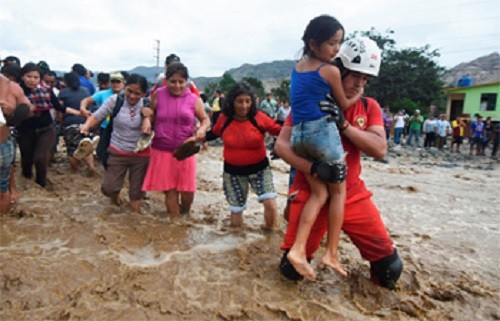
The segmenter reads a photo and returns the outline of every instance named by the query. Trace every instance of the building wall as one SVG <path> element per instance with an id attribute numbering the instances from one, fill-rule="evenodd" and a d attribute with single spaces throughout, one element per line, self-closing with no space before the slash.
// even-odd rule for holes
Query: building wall
<path id="1" fill-rule="evenodd" d="M 496 121 L 500 121 L 500 83 L 493 83 L 489 84 L 486 84 L 468 87 L 455 88 L 446 90 L 448 95 L 447 114 L 449 117 L 451 112 L 451 105 L 453 100 L 457 100 L 464 99 L 463 110 L 463 114 L 473 115 L 477 113 L 481 114 L 484 118 L 489 117 Z M 481 110 L 481 95 L 486 93 L 493 93 L 497 95 L 495 110 L 493 111 L 487 111 Z"/>

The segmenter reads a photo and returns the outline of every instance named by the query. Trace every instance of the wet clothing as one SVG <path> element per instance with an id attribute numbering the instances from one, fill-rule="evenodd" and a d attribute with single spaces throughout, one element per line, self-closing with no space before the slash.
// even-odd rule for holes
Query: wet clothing
<path id="1" fill-rule="evenodd" d="M 224 125 L 227 119 L 227 115 L 221 114 L 217 122 L 213 128 L 213 133 L 217 136 L 222 137 L 223 143 L 223 153 L 224 163 L 234 166 L 240 167 L 253 165 L 258 163 L 267 158 L 267 154 L 264 142 L 265 134 L 253 125 L 250 120 L 246 120 L 242 121 L 234 119 L 230 122 L 228 126 L 223 130 Z M 263 112 L 258 111 L 255 117 L 256 122 L 260 129 L 276 137 L 281 130 L 281 126 Z"/>
<path id="2" fill-rule="evenodd" d="M 58 99 L 50 88 L 46 87 L 38 86 L 36 91 L 40 93 L 42 96 L 23 86 L 24 93 L 29 99 L 31 103 L 35 105 L 35 116 L 27 118 L 20 123 L 16 128 L 18 131 L 20 133 L 27 129 L 40 128 L 44 128 L 53 124 L 53 119 L 50 113 L 50 109 L 53 108 L 57 111 L 64 113 L 66 108 L 61 105 Z M 41 91 L 45 92 L 42 94 L 39 92 Z"/>
<path id="3" fill-rule="evenodd" d="M 342 163 L 345 154 L 341 142 L 340 134 L 336 125 L 335 122 L 329 121 L 329 116 L 326 116 L 319 119 L 298 123 L 293 126 L 291 138 L 291 145 L 295 153 L 300 156 L 312 160 L 316 160 L 331 164 L 338 163 Z"/>
<path id="4" fill-rule="evenodd" d="M 196 118 L 196 105 L 198 98 L 187 89 L 182 95 L 178 96 L 171 95 L 169 91 L 165 86 L 157 90 L 156 94 L 157 100 L 155 122 L 155 136 L 152 143 L 153 148 L 168 152 L 172 152 L 187 139 L 193 136 L 195 128 Z"/>
<path id="5" fill-rule="evenodd" d="M 180 96 L 171 95 L 167 87 L 161 87 L 156 92 L 157 102 L 156 106 L 155 127 L 155 136 L 152 142 L 152 154 L 151 159 L 142 188 L 145 191 L 166 191 L 174 189 L 180 192 L 190 192 L 194 193 L 196 190 L 196 156 L 194 155 L 181 161 L 177 160 L 171 153 L 188 138 L 193 136 L 195 130 L 196 116 L 196 105 L 198 97 L 188 89 Z"/>
<path id="6" fill-rule="evenodd" d="M 32 179 L 34 165 L 36 172 L 36 183 L 43 187 L 45 187 L 47 183 L 47 176 L 49 161 L 49 154 L 56 138 L 56 133 L 54 124 L 41 128 L 30 128 L 20 131 L 17 140 L 21 155 L 21 160 L 22 174 L 25 178 Z"/>
<path id="7" fill-rule="evenodd" d="M 250 120 L 238 120 L 234 119 L 229 122 L 227 115 L 221 114 L 217 122 L 212 129 L 214 135 L 221 137 L 223 142 L 223 155 L 224 161 L 223 184 L 226 199 L 229 205 L 229 211 L 233 213 L 242 213 L 245 209 L 250 186 L 258 196 L 260 202 L 269 199 L 273 199 L 277 197 L 272 178 L 272 173 L 267 156 L 266 148 L 264 143 L 266 132 L 274 136 L 279 134 L 281 127 L 275 120 L 271 118 L 262 111 L 258 111 L 254 118 L 255 124 Z"/>
<path id="8" fill-rule="evenodd" d="M 142 187 L 143 191 L 166 191 L 174 189 L 180 192 L 189 192 L 193 193 L 197 190 L 196 179 L 197 167 L 195 154 L 192 156 L 180 161 L 175 158 L 172 153 L 152 148 L 150 162 Z"/>
<path id="9" fill-rule="evenodd" d="M 25 178 L 31 179 L 34 165 L 36 172 L 36 181 L 40 186 L 45 187 L 47 182 L 47 174 L 49 162 L 49 156 L 54 145 L 56 135 L 53 118 L 50 113 L 51 108 L 64 113 L 66 109 L 61 104 L 51 89 L 40 85 L 34 90 L 27 88 L 23 83 L 22 85 L 25 95 L 29 98 L 30 102 L 35 105 L 35 115 L 24 120 L 16 127 L 18 134 L 17 140 L 19 147 L 21 156 L 22 174 Z"/>
<path id="10" fill-rule="evenodd" d="M 371 198 L 372 194 L 366 187 L 364 181 L 360 178 L 361 172 L 361 150 L 342 136 L 342 142 L 347 153 L 346 160 L 348 168 L 346 182 L 346 197 L 344 217 L 342 228 L 359 250 L 363 258 L 371 262 L 376 261 L 394 253 L 393 244 L 386 229 L 379 212 Z M 293 246 L 303 206 L 310 197 L 310 188 L 304 175 L 298 171 L 288 195 L 296 194 L 290 204 L 290 211 L 289 222 L 281 249 L 288 250 Z M 344 112 L 345 118 L 351 125 L 364 131 L 371 126 L 383 126 L 382 112 L 377 102 L 371 98 L 367 98 L 367 107 L 366 110 L 361 100 Z M 310 232 L 306 248 L 306 256 L 311 259 L 319 247 L 322 239 L 327 232 L 328 218 L 328 202 L 321 210 Z M 288 118 L 284 126 L 290 126 L 292 122 Z"/>
<path id="11" fill-rule="evenodd" d="M 14 157 L 14 144 L 10 139 L 6 139 L 3 143 L 0 144 L 0 193 L 9 191 L 10 168 Z"/>
<path id="12" fill-rule="evenodd" d="M 292 70 L 290 88 L 290 102 L 293 111 L 292 116 L 292 121 L 293 125 L 303 122 L 319 119 L 328 115 L 328 114 L 320 110 L 319 102 L 326 100 L 326 95 L 331 92 L 331 87 L 320 74 L 320 69 L 327 64 L 321 64 L 315 71 L 299 72 L 296 69 Z"/>
<path id="13" fill-rule="evenodd" d="M 123 186 L 125 177 L 128 171 L 129 183 L 129 197 L 131 201 L 140 200 L 145 196 L 141 188 L 149 161 L 150 151 L 150 147 L 139 153 L 134 153 L 136 146 L 141 134 L 142 118 L 140 112 L 143 107 L 143 99 L 140 99 L 136 105 L 130 105 L 125 97 L 119 112 L 112 120 L 113 131 L 111 132 L 110 144 L 108 148 L 109 156 L 107 160 L 107 167 L 102 180 L 101 190 L 104 195 L 111 197 L 116 197 Z M 104 103 L 93 115 L 99 122 L 112 115 L 118 96 L 115 94 L 106 100 Z"/>
<path id="14" fill-rule="evenodd" d="M 337 163 L 343 160 L 344 156 L 344 151 L 342 146 L 338 129 L 335 122 L 328 122 L 328 114 L 320 110 L 319 102 L 325 100 L 327 94 L 331 92 L 331 87 L 324 78 L 320 75 L 320 69 L 328 64 L 323 63 L 315 71 L 299 72 L 295 69 L 292 71 L 290 89 L 290 102 L 293 107 L 292 120 L 293 126 L 291 138 L 291 145 L 295 153 L 300 156 L 312 160 L 317 160 L 329 163 Z"/>
<path id="15" fill-rule="evenodd" d="M 128 171 L 129 183 L 130 181 L 129 192 L 129 199 L 132 201 L 144 199 L 145 194 L 141 189 L 150 159 L 147 157 L 132 155 L 124 156 L 118 153 L 116 150 L 110 149 L 110 154 L 108 160 L 108 166 L 102 181 L 101 190 L 104 195 L 111 197 L 117 196 L 123 186 L 125 177 Z"/>
<path id="16" fill-rule="evenodd" d="M 226 172 L 223 173 L 223 187 L 229 207 L 229 211 L 233 213 L 242 213 L 246 208 L 247 199 L 250 186 L 258 197 L 258 201 L 261 202 L 268 199 L 273 199 L 277 197 L 274 187 L 272 171 L 269 165 L 263 169 L 253 174 L 247 175 L 233 175 Z"/>
<path id="17" fill-rule="evenodd" d="M 143 99 L 140 99 L 138 103 L 132 107 L 125 98 L 123 104 L 115 118 L 113 120 L 113 130 L 111 135 L 110 146 L 122 152 L 131 153 L 135 150 L 137 142 L 141 134 L 142 118 L 140 112 L 143 107 Z M 104 103 L 93 115 L 98 121 L 102 121 L 107 117 L 111 115 L 116 103 L 118 95 L 115 94 L 105 101 Z"/>

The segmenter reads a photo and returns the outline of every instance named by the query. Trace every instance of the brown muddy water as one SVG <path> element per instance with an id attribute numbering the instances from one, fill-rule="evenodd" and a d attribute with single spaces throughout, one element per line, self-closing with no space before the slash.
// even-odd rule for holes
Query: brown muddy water
<path id="1" fill-rule="evenodd" d="M 393 158 L 386 164 L 365 159 L 363 176 L 372 192 L 406 268 L 395 292 L 380 288 L 369 281 L 368 265 L 346 237 L 342 239 L 340 257 L 351 275 L 345 280 L 328 271 L 320 271 L 318 282 L 288 282 L 281 277 L 277 268 L 281 253 L 279 249 L 286 223 L 282 221 L 279 230 L 272 232 L 261 231 L 262 209 L 252 194 L 244 218 L 246 226 L 242 232 L 231 232 L 223 228 L 228 215 L 221 182 L 221 148 L 214 147 L 199 155 L 198 191 L 190 215 L 172 223 L 167 216 L 161 193 L 149 193 L 141 214 L 131 213 L 126 205 L 115 206 L 100 194 L 100 178 L 71 173 L 62 153 L 49 172 L 50 186 L 47 191 L 16 175 L 22 199 L 10 214 L 0 218 L 0 320 L 97 320 L 397 320 L 499 320 L 500 257 L 500 174 L 495 163 L 490 171 L 461 166 L 450 168 L 419 164 L 408 158 Z M 280 210 L 285 203 L 288 166 L 280 160 L 273 161 L 274 176 Z"/>

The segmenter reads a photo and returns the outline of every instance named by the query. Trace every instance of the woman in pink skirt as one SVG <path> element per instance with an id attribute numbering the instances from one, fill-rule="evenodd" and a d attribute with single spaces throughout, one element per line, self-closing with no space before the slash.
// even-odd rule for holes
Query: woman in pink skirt
<path id="1" fill-rule="evenodd" d="M 150 110 L 142 112 L 144 117 L 142 131 L 148 134 L 152 129 L 152 123 L 154 119 L 154 137 L 152 143 L 152 151 L 149 165 L 143 185 L 143 191 L 165 191 L 165 201 L 166 207 L 172 218 L 178 217 L 181 212 L 186 213 L 190 211 L 196 189 L 196 157 L 192 156 L 180 161 L 173 156 L 174 150 L 187 140 L 203 141 L 210 122 L 205 112 L 202 100 L 195 95 L 187 88 L 188 70 L 182 63 L 172 63 L 168 68 L 166 75 L 166 87 L 162 87 L 155 91 L 151 97 Z M 201 123 L 196 127 L 196 119 Z"/>

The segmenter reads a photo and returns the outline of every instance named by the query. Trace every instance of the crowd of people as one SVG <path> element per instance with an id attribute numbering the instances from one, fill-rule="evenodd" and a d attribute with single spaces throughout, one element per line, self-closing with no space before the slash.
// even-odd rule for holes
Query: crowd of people
<path id="1" fill-rule="evenodd" d="M 386 139 L 389 140 L 392 134 L 394 146 L 422 147 L 427 148 L 435 147 L 441 150 L 448 148 L 452 152 L 461 153 L 461 146 L 467 141 L 469 148 L 469 155 L 486 156 L 485 150 L 490 148 L 490 157 L 496 157 L 500 141 L 500 123 L 493 123 L 491 117 L 484 119 L 480 114 L 476 113 L 471 117 L 468 115 L 458 115 L 450 122 L 447 118 L 446 114 L 442 113 L 436 116 L 432 110 L 424 120 L 419 109 L 416 109 L 413 115 L 409 116 L 404 110 L 400 110 L 393 115 L 388 107 L 383 107 L 383 116 Z M 423 145 L 420 143 L 423 135 Z M 405 141 L 402 139 L 406 137 Z"/>
<path id="2" fill-rule="evenodd" d="M 417 108 L 410 117 L 403 109 L 393 115 L 388 107 L 381 108 L 376 99 L 362 96 L 369 77 L 378 77 L 382 52 L 373 40 L 360 36 L 344 41 L 345 29 L 333 16 L 321 15 L 309 21 L 302 37 L 303 55 L 291 72 L 290 101 L 276 101 L 270 92 L 260 101 L 251 85 L 244 81 L 237 82 L 227 93 L 217 89 L 211 98 L 200 92 L 189 76 L 188 69 L 177 55 L 171 54 L 165 59 L 165 71 L 151 90 L 142 75 L 117 71 L 97 74 L 98 88 L 89 82 L 90 73 L 82 64 L 74 64 L 60 81 L 45 61 L 23 64 L 14 56 L 4 59 L 0 79 L 0 210 L 4 214 L 19 197 L 14 178 L 15 150 L 20 150 L 21 175 L 45 188 L 49 184 L 47 170 L 60 136 L 64 138 L 70 168 L 77 172 L 85 165 L 89 173 L 96 173 L 97 161 L 105 167 L 100 190 L 116 204 L 123 204 L 120 192 L 128 176 L 130 209 L 138 213 L 147 192 L 156 191 L 164 194 L 165 208 L 172 220 L 190 212 L 195 198 L 198 177 L 196 153 L 209 141 L 216 140 L 222 144 L 223 169 L 221 175 L 221 185 L 227 204 L 230 228 L 241 229 L 250 189 L 254 192 L 263 207 L 263 220 L 266 228 L 275 230 L 279 211 L 271 164 L 272 159 L 281 158 L 291 166 L 289 194 L 284 212 L 287 224 L 281 248 L 282 256 L 276 260 L 283 277 L 292 280 L 316 280 L 316 273 L 311 262 L 326 235 L 326 247 L 320 261 L 343 277 L 350 275 L 338 254 L 341 230 L 347 235 L 370 266 L 372 281 L 393 290 L 403 270 L 403 264 L 368 189 L 361 177 L 361 154 L 381 158 L 386 154 L 391 136 L 396 146 L 448 149 L 459 154 L 466 139 L 470 145 L 469 154 L 483 156 L 491 148 L 491 156 L 496 156 L 499 142 L 500 126 L 476 113 L 470 120 L 465 114 L 449 121 L 446 115 L 431 112 L 425 117 Z"/>

